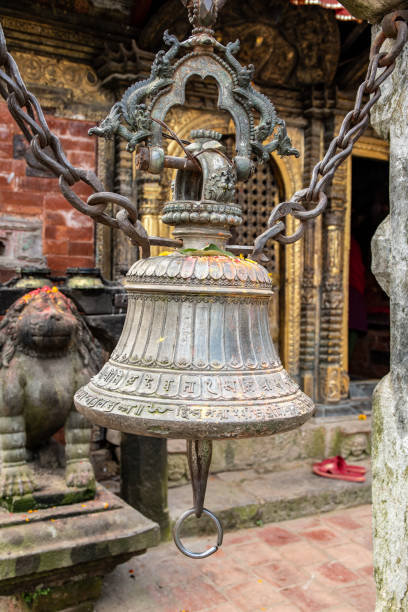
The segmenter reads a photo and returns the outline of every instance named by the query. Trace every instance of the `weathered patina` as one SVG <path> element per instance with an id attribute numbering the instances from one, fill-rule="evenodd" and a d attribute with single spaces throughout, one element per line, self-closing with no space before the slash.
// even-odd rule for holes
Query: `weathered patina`
<path id="1" fill-rule="evenodd" d="M 0 373 L 0 452 L 2 465 L 0 475 L 0 496 L 6 504 L 14 498 L 29 495 L 38 487 L 35 476 L 26 463 L 27 448 L 34 451 L 65 425 L 66 451 L 66 485 L 94 492 L 95 485 L 94 474 L 89 457 L 92 425 L 75 409 L 72 398 L 78 386 L 94 374 L 103 363 L 103 351 L 98 341 L 93 337 L 73 303 L 54 287 L 45 286 L 25 294 L 10 307 L 0 326 L 0 346 L 1 350 Z"/>

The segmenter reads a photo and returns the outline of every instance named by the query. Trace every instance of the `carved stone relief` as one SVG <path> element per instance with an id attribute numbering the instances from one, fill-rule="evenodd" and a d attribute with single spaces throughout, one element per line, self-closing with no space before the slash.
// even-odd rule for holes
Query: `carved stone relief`
<path id="1" fill-rule="evenodd" d="M 255 0 L 249 3 L 241 3 L 236 0 L 228 3 L 221 12 L 217 32 L 217 38 L 224 43 L 237 38 L 241 39 L 241 50 L 238 54 L 239 61 L 244 64 L 253 63 L 256 69 L 255 81 L 260 83 L 292 86 L 326 82 L 331 82 L 336 72 L 339 53 L 339 29 L 332 11 L 291 6 L 286 0 Z M 142 32 L 139 42 L 141 47 L 154 50 L 160 48 L 162 44 L 159 33 L 166 29 L 179 36 L 186 36 L 188 29 L 179 8 L 179 0 L 169 0 L 152 18 Z"/>
<path id="2" fill-rule="evenodd" d="M 112 99 L 110 92 L 102 88 L 98 77 L 91 66 L 39 55 L 34 57 L 32 53 L 15 52 L 14 56 L 24 79 L 29 87 L 38 96 L 41 103 L 44 107 L 57 108 L 58 112 L 66 116 L 75 115 L 79 118 L 97 119 L 103 116 Z"/>
<path id="3" fill-rule="evenodd" d="M 341 444 L 340 452 L 342 457 L 355 461 L 365 460 L 370 454 L 370 436 L 369 432 L 357 432 L 344 437 Z"/>

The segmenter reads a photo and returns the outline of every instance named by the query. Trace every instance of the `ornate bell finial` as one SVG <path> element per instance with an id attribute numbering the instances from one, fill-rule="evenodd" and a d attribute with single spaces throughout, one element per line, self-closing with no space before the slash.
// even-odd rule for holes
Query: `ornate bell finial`
<path id="1" fill-rule="evenodd" d="M 223 7 L 227 0 L 180 0 L 188 10 L 188 16 L 190 22 L 194 28 L 212 28 L 215 24 L 217 20 L 219 11 Z"/>

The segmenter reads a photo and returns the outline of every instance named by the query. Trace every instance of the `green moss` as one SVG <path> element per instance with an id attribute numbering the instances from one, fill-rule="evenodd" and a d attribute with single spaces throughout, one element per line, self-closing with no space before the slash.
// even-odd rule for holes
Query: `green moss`
<path id="1" fill-rule="evenodd" d="M 19 601 L 23 603 L 26 610 L 32 612 L 56 612 L 60 610 L 70 609 L 93 610 L 92 602 L 97 600 L 100 594 L 102 583 L 102 579 L 98 576 L 88 576 L 83 578 L 71 580 L 63 584 L 49 587 L 42 585 L 38 586 L 36 590 L 32 592 L 23 592 L 18 597 Z"/>
<path id="2" fill-rule="evenodd" d="M 232 443 L 228 441 L 226 446 L 225 453 L 225 458 L 226 466 L 230 469 L 234 467 L 235 455 L 234 443 Z"/>
<path id="3" fill-rule="evenodd" d="M 65 494 L 62 498 L 58 505 L 68 505 L 78 503 L 83 501 L 87 501 L 94 498 L 95 494 L 95 488 L 89 488 L 85 490 L 76 490 Z"/>
<path id="4" fill-rule="evenodd" d="M 372 454 L 375 455 L 377 450 L 380 446 L 384 433 L 384 417 L 382 407 L 382 397 L 386 391 L 385 387 L 389 375 L 379 383 L 373 396 L 373 402 L 372 407 L 373 411 L 372 432 Z"/>
<path id="5" fill-rule="evenodd" d="M 40 508 L 33 496 L 34 495 L 29 494 L 19 498 L 11 497 L 0 498 L 0 506 L 6 508 L 10 512 L 26 512 L 31 509 L 40 509 Z"/>
<path id="6" fill-rule="evenodd" d="M 325 453 L 325 430 L 322 426 L 321 428 L 316 428 L 312 433 L 305 445 L 306 456 L 314 458 L 319 457 L 323 457 Z"/>
<path id="7" fill-rule="evenodd" d="M 341 448 L 344 437 L 340 429 L 336 429 L 335 433 L 334 433 L 330 442 L 330 446 L 329 455 L 333 455 L 335 456 L 340 454 L 341 452 Z"/>
<path id="8" fill-rule="evenodd" d="M 40 510 L 55 506 L 74 504 L 89 500 L 95 498 L 95 487 L 91 487 L 87 489 L 75 489 L 71 491 L 62 493 L 56 493 L 42 494 L 40 491 L 20 497 L 12 497 L 0 498 L 0 507 L 4 507 L 10 512 L 27 512 L 30 510 Z"/>
<path id="9" fill-rule="evenodd" d="M 35 591 L 31 592 L 22 592 L 21 596 L 25 603 L 29 604 L 30 605 L 31 604 L 37 599 L 41 596 L 45 596 L 49 594 L 51 590 L 49 587 L 45 588 L 42 588 L 38 587 Z"/>

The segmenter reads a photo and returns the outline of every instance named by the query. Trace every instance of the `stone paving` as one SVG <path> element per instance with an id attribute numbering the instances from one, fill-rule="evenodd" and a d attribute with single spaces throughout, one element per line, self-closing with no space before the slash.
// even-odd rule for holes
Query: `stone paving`
<path id="1" fill-rule="evenodd" d="M 375 605 L 375 591 L 372 571 L 371 506 L 366 505 L 353 508 L 249 529 L 225 533 L 223 546 L 216 554 L 205 560 L 189 560 L 178 551 L 172 542 L 166 543 L 117 568 L 105 581 L 102 597 L 96 606 L 96 612 L 299 612 L 373 612 Z M 185 538 L 184 543 L 195 550 L 202 550 L 213 543 L 213 538 L 203 536 L 198 538 Z"/>

